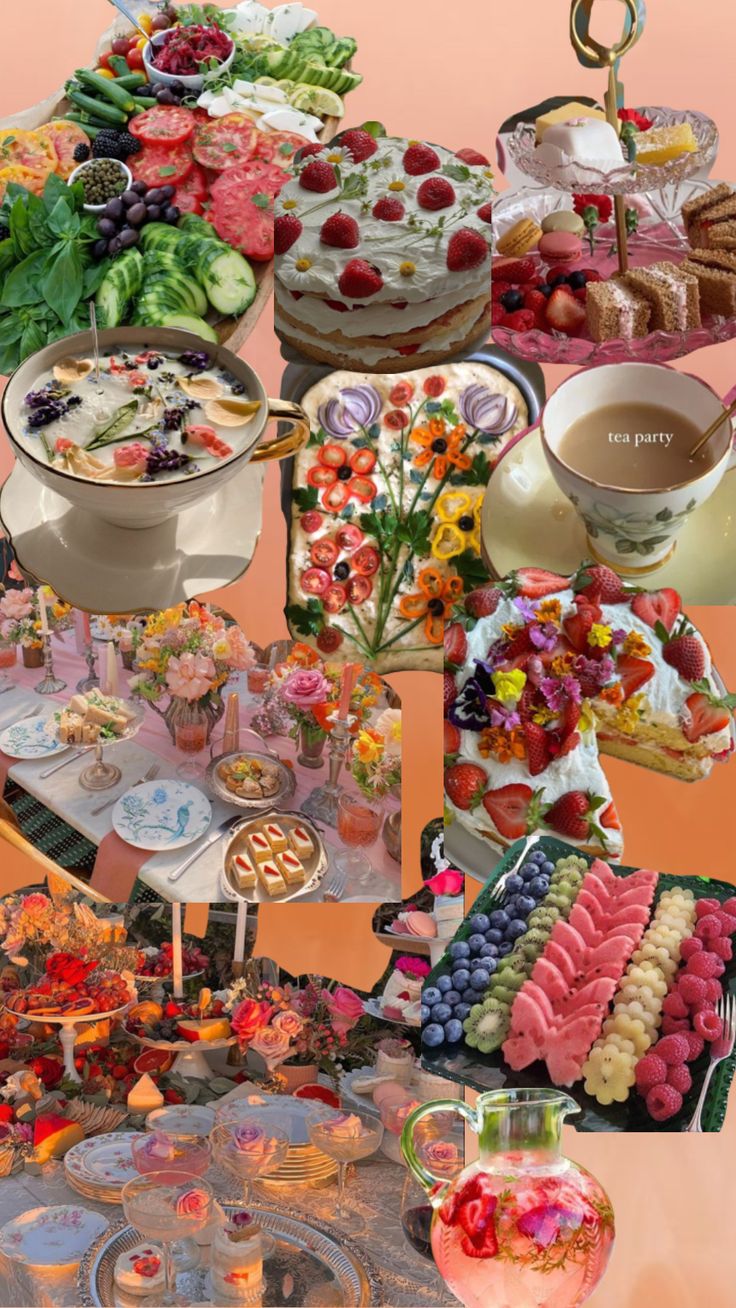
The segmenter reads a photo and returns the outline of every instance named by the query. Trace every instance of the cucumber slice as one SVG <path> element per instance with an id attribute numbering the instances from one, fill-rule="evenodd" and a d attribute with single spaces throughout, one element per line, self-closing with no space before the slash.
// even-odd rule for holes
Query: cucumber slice
<path id="1" fill-rule="evenodd" d="M 252 269 L 246 260 L 236 251 L 226 249 L 208 262 L 206 270 L 201 274 L 196 270 L 211 305 L 219 312 L 226 315 L 239 316 L 248 309 L 256 297 L 257 285 Z"/>
<path id="2" fill-rule="evenodd" d="M 182 312 L 174 312 L 167 314 L 160 319 L 159 325 L 166 327 L 177 328 L 191 332 L 211 343 L 218 344 L 217 334 L 210 324 L 200 317 Z"/>

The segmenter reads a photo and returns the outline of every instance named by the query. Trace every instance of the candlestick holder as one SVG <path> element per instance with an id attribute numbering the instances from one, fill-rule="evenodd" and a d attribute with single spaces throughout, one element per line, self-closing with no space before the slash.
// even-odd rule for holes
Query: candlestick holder
<path id="1" fill-rule="evenodd" d="M 100 684 L 96 669 L 96 656 L 93 642 L 91 640 L 85 643 L 85 659 L 88 670 L 88 675 L 80 680 L 76 686 L 76 690 L 82 694 Z"/>
<path id="2" fill-rule="evenodd" d="M 339 778 L 347 756 L 350 738 L 350 727 L 356 719 L 350 714 L 347 718 L 335 718 L 330 733 L 328 752 L 328 777 L 325 783 L 311 792 L 301 806 L 301 810 L 308 816 L 334 828 L 337 824 L 339 794 L 343 793 L 343 788 L 339 783 Z"/>
<path id="3" fill-rule="evenodd" d="M 45 675 L 35 687 L 36 693 L 43 695 L 57 693 L 64 689 L 67 683 L 63 680 L 55 676 L 51 648 L 51 634 L 48 632 L 43 634 L 44 669 Z"/>

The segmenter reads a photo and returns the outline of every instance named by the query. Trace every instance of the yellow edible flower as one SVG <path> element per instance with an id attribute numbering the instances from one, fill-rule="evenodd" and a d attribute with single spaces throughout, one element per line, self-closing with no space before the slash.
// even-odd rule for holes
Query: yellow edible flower
<path id="1" fill-rule="evenodd" d="M 499 671 L 493 674 L 492 678 L 497 699 L 504 705 L 515 705 L 520 699 L 527 681 L 526 673 L 518 669 L 507 672 Z"/>
<path id="2" fill-rule="evenodd" d="M 544 600 L 535 611 L 536 618 L 541 622 L 559 623 L 561 616 L 561 602 L 557 599 L 553 598 Z"/>
<path id="3" fill-rule="evenodd" d="M 611 644 L 612 636 L 612 632 L 610 627 L 602 624 L 594 623 L 588 636 L 588 645 L 605 649 Z"/>
<path id="4" fill-rule="evenodd" d="M 626 637 L 623 646 L 623 651 L 625 654 L 640 658 L 646 658 L 651 652 L 651 648 L 637 631 L 631 631 Z"/>
<path id="5" fill-rule="evenodd" d="M 580 715 L 578 726 L 579 732 L 584 733 L 593 730 L 596 725 L 596 718 L 591 704 L 589 700 L 583 700 L 581 704 Z"/>
<path id="6" fill-rule="evenodd" d="M 355 753 L 360 761 L 367 764 L 373 763 L 379 760 L 383 752 L 384 746 L 382 740 L 369 730 L 365 729 L 360 731 L 354 745 Z"/>
<path id="7" fill-rule="evenodd" d="M 536 725 L 544 726 L 555 719 L 556 715 L 552 710 L 545 706 L 542 706 L 534 712 L 532 720 Z"/>
<path id="8" fill-rule="evenodd" d="M 638 726 L 641 709 L 646 697 L 642 695 L 633 695 L 616 712 L 615 719 L 617 727 L 625 734 L 633 734 Z"/>

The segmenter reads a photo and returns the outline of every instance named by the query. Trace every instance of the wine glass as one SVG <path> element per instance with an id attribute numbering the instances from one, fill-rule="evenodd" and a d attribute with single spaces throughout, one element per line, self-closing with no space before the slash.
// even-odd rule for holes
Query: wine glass
<path id="1" fill-rule="evenodd" d="M 203 708 L 196 701 L 189 703 L 184 701 L 174 726 L 174 735 L 176 750 L 190 756 L 176 768 L 176 775 L 182 779 L 195 780 L 204 776 L 204 766 L 193 756 L 200 755 L 207 745 L 208 733 L 208 720 Z"/>
<path id="2" fill-rule="evenodd" d="M 342 1227 L 351 1231 L 361 1230 L 364 1225 L 363 1218 L 345 1206 L 345 1188 L 347 1165 L 370 1156 L 379 1148 L 385 1129 L 380 1121 L 366 1114 L 353 1112 L 349 1114 L 337 1113 L 327 1118 L 322 1114 L 306 1118 L 311 1144 L 338 1163 L 338 1201 L 332 1218 Z"/>
<path id="3" fill-rule="evenodd" d="M 243 1204 L 246 1210 L 251 1206 L 253 1194 L 253 1184 L 257 1177 L 276 1171 L 286 1159 L 290 1143 L 288 1135 L 284 1131 L 270 1126 L 266 1129 L 257 1119 L 245 1117 L 237 1121 L 217 1125 L 210 1134 L 215 1161 L 239 1180 L 242 1188 Z M 274 1250 L 275 1242 L 267 1232 L 261 1231 L 263 1257 L 267 1258 Z"/>
<path id="4" fill-rule="evenodd" d="M 374 844 L 380 834 L 383 817 L 383 804 L 378 798 L 369 801 L 366 797 L 352 795 L 342 790 L 337 800 L 337 831 L 346 849 L 338 853 L 333 860 L 336 870 L 345 873 L 350 882 L 362 885 L 369 883 L 372 872 L 372 864 L 363 850 Z"/>
<path id="5" fill-rule="evenodd" d="M 156 1294 L 142 1300 L 143 1305 L 162 1305 L 166 1308 L 187 1307 L 190 1299 L 176 1293 L 176 1278 L 172 1247 L 172 1242 L 193 1236 L 212 1221 L 214 1213 L 214 1197 L 211 1187 L 203 1180 L 195 1175 L 179 1173 L 175 1185 L 168 1181 L 169 1173 L 153 1172 L 130 1180 L 122 1188 L 121 1197 L 126 1219 L 147 1239 L 161 1243 L 165 1278 L 165 1287 L 162 1295 Z"/>

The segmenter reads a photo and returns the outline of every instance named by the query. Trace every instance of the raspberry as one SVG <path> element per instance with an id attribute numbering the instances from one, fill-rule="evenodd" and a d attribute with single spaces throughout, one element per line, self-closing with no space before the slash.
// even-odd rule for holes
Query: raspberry
<path id="1" fill-rule="evenodd" d="M 686 1064 L 677 1064 L 668 1068 L 667 1075 L 667 1084 L 675 1089 L 679 1094 L 684 1095 L 692 1088 L 692 1076 Z"/>
<path id="2" fill-rule="evenodd" d="M 320 242 L 331 247 L 349 249 L 357 247 L 360 241 L 360 232 L 358 224 L 354 217 L 342 212 L 337 212 L 326 219 L 320 231 Z"/>
<path id="3" fill-rule="evenodd" d="M 486 259 L 489 253 L 486 241 L 480 234 L 469 228 L 461 228 L 451 236 L 447 253 L 447 266 L 450 271 L 462 271 L 479 267 Z"/>
<path id="4" fill-rule="evenodd" d="M 716 954 L 722 961 L 729 962 L 733 957 L 733 945 L 731 939 L 725 935 L 709 941 L 710 950 Z"/>
<path id="5" fill-rule="evenodd" d="M 686 961 L 697 953 L 702 952 L 703 948 L 703 942 L 695 936 L 691 936 L 682 941 L 680 948 L 680 954 L 682 959 Z"/>
<path id="6" fill-rule="evenodd" d="M 479 208 L 476 215 L 484 222 L 488 223 L 492 223 L 492 205 L 490 201 Z"/>
<path id="7" fill-rule="evenodd" d="M 704 1049 L 704 1038 L 694 1031 L 691 1030 L 684 1033 L 689 1045 L 689 1052 L 686 1061 L 691 1062 L 697 1059 L 702 1053 Z"/>
<path id="8" fill-rule="evenodd" d="M 705 999 L 709 1002 L 715 1004 L 721 998 L 722 992 L 722 986 L 717 978 L 710 978 L 705 981 L 706 989 Z"/>
<path id="9" fill-rule="evenodd" d="M 695 908 L 696 917 L 699 921 L 703 917 L 717 911 L 720 906 L 719 901 L 714 898 L 705 898 L 696 901 Z"/>
<path id="10" fill-rule="evenodd" d="M 294 214 L 286 214 L 275 218 L 274 225 L 274 242 L 275 254 L 280 255 L 286 253 L 301 235 L 303 228 L 301 221 Z"/>
<path id="11" fill-rule="evenodd" d="M 532 330 L 537 324 L 534 312 L 530 309 L 525 308 L 506 315 L 504 325 L 514 331 L 524 332 Z"/>
<path id="12" fill-rule="evenodd" d="M 704 916 L 699 919 L 695 928 L 695 933 L 696 937 L 707 941 L 718 938 L 722 934 L 720 921 L 717 913 L 713 913 Z"/>
<path id="13" fill-rule="evenodd" d="M 372 213 L 375 218 L 382 221 L 393 222 L 399 221 L 403 218 L 405 211 L 404 205 L 398 198 L 392 197 L 382 197 L 373 206 Z"/>
<path id="14" fill-rule="evenodd" d="M 646 1097 L 646 1107 L 651 1117 L 656 1121 L 664 1121 L 674 1116 L 682 1107 L 682 1095 L 672 1086 L 668 1084 L 654 1086 L 648 1093 Z"/>
<path id="15" fill-rule="evenodd" d="M 686 1061 L 689 1048 L 687 1040 L 681 1034 L 671 1034 L 658 1041 L 656 1048 L 658 1056 L 670 1065 Z"/>
<path id="16" fill-rule="evenodd" d="M 678 991 L 673 991 L 667 995 L 663 1002 L 662 1007 L 663 1013 L 677 1019 L 682 1019 L 688 1017 L 688 1009 L 684 997 L 680 992 L 678 987 Z"/>
<path id="17" fill-rule="evenodd" d="M 384 283 L 379 269 L 364 259 L 352 259 L 346 265 L 339 279 L 338 284 L 341 294 L 348 299 L 359 299 L 368 298 L 382 289 Z"/>
<path id="18" fill-rule="evenodd" d="M 339 140 L 340 147 L 348 150 L 354 161 L 358 163 L 373 156 L 378 151 L 378 144 L 374 137 L 368 132 L 362 129 L 349 129 L 340 135 Z"/>
<path id="19" fill-rule="evenodd" d="M 490 162 L 483 154 L 471 147 L 467 147 L 456 151 L 456 157 L 471 166 L 488 166 Z"/>
<path id="20" fill-rule="evenodd" d="M 337 187 L 337 176 L 332 165 L 324 161 L 316 160 L 306 165 L 300 175 L 299 182 L 301 187 L 310 191 L 321 193 L 329 192 Z"/>
<path id="21" fill-rule="evenodd" d="M 707 998 L 705 979 L 693 973 L 683 973 L 677 981 L 678 993 L 685 1005 L 692 1006 L 697 1005 Z M 685 1014 L 675 1014 L 680 1017 Z"/>
<path id="22" fill-rule="evenodd" d="M 724 963 L 715 953 L 708 951 L 703 951 L 692 956 L 687 962 L 686 971 L 691 974 L 707 979 L 721 975 L 724 969 Z"/>
<path id="23" fill-rule="evenodd" d="M 638 1061 L 635 1068 L 636 1083 L 639 1090 L 644 1094 L 655 1085 L 664 1084 L 667 1079 L 668 1067 L 664 1060 L 651 1051 Z"/>
<path id="24" fill-rule="evenodd" d="M 721 908 L 731 916 L 736 918 L 736 895 L 721 903 Z"/>
<path id="25" fill-rule="evenodd" d="M 491 325 L 503 325 L 506 321 L 506 312 L 503 307 L 499 302 L 493 302 L 491 308 Z"/>
<path id="26" fill-rule="evenodd" d="M 491 294 L 491 298 L 493 302 L 500 301 L 502 296 L 512 289 L 511 283 L 503 280 L 494 280 L 492 281 Z"/>
<path id="27" fill-rule="evenodd" d="M 405 171 L 412 176 L 421 175 L 432 172 L 440 167 L 441 161 L 436 151 L 426 144 L 420 143 L 414 143 L 408 147 L 404 154 L 403 163 Z"/>
<path id="28" fill-rule="evenodd" d="M 661 1029 L 664 1035 L 687 1034 L 689 1027 L 689 1018 L 676 1018 L 669 1015 L 665 1014 L 662 1020 Z"/>
<path id="29" fill-rule="evenodd" d="M 721 935 L 728 938 L 736 932 L 736 920 L 732 915 L 721 909 L 720 909 L 717 915 L 721 925 Z"/>
<path id="30" fill-rule="evenodd" d="M 723 1020 L 712 1010 L 703 1010 L 695 1014 L 693 1021 L 695 1032 L 705 1040 L 711 1042 L 719 1040 L 723 1032 Z"/>
<path id="31" fill-rule="evenodd" d="M 424 209 L 432 211 L 450 207 L 455 201 L 456 197 L 454 189 L 450 183 L 444 177 L 429 177 L 421 183 L 417 191 L 417 202 Z"/>

